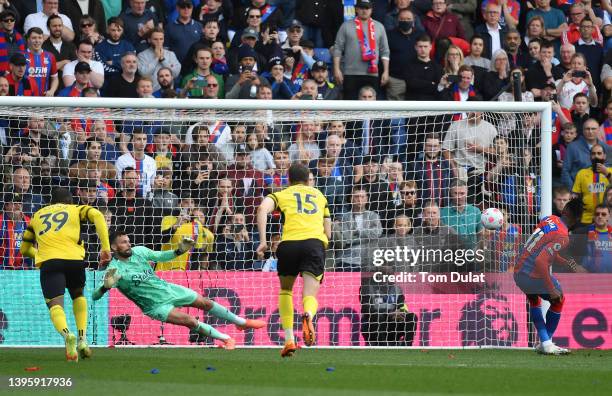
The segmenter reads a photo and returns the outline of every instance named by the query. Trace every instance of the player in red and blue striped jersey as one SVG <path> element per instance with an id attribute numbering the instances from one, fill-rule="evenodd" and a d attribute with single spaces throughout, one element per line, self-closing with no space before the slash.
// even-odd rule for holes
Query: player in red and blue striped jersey
<path id="1" fill-rule="evenodd" d="M 53 54 L 42 49 L 42 45 L 44 41 L 43 31 L 37 27 L 32 27 L 27 34 L 27 50 L 25 54 L 27 62 L 27 75 L 35 79 L 38 86 L 37 96 L 54 96 L 59 86 L 58 72 L 56 60 Z"/>
<path id="2" fill-rule="evenodd" d="M 563 263 L 574 272 L 587 272 L 584 268 L 580 266 L 571 258 L 566 258 L 561 255 L 569 245 L 569 230 L 579 224 L 583 208 L 580 199 L 573 199 L 567 203 L 563 211 L 562 218 L 552 215 L 544 217 L 538 224 L 534 232 L 526 242 L 514 269 L 514 278 L 517 285 L 527 296 L 532 321 L 537 330 L 540 342 L 536 347 L 536 351 L 546 354 L 566 354 L 570 352 L 566 349 L 561 348 L 552 343 L 552 338 L 559 322 L 564 301 L 561 285 L 551 273 L 550 268 L 553 262 Z M 551 302 L 545 321 L 541 308 L 541 298 Z"/>

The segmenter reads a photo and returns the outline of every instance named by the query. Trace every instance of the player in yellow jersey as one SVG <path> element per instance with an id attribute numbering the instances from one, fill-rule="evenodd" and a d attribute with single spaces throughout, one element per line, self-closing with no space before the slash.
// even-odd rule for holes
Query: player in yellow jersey
<path id="1" fill-rule="evenodd" d="M 280 281 L 279 312 L 282 327 L 285 333 L 285 345 L 280 355 L 284 357 L 292 356 L 297 349 L 293 331 L 293 284 L 300 273 L 303 279 L 302 300 L 303 304 L 302 325 L 304 343 L 308 346 L 315 344 L 315 333 L 313 322 L 318 306 L 316 297 L 324 275 L 325 253 L 331 233 L 331 225 L 330 214 L 326 198 L 320 191 L 308 185 L 310 171 L 303 164 L 295 163 L 290 166 L 288 173 L 290 187 L 267 196 L 258 209 L 257 218 L 260 242 L 256 253 L 261 260 L 268 248 L 266 230 L 268 215 L 276 209 L 281 210 L 283 221 L 282 238 L 276 252 L 278 260 L 277 267 Z"/>
<path id="2" fill-rule="evenodd" d="M 64 337 L 66 348 L 66 359 L 72 361 L 78 361 L 79 355 L 83 358 L 90 357 L 91 352 L 86 340 L 87 314 L 87 302 L 83 294 L 85 282 L 85 265 L 84 260 L 85 252 L 81 238 L 81 222 L 86 221 L 93 222 L 101 242 L 101 252 L 100 265 L 106 265 L 111 259 L 108 230 L 103 214 L 93 207 L 73 204 L 71 192 L 64 188 L 56 188 L 52 191 L 51 204 L 40 209 L 33 215 L 24 235 L 20 250 L 23 255 L 34 258 L 36 266 L 40 268 L 40 279 L 43 295 L 50 312 L 51 320 L 57 331 Z M 64 294 L 67 287 L 73 302 L 73 310 L 78 332 L 78 338 L 69 331 L 64 310 Z"/>

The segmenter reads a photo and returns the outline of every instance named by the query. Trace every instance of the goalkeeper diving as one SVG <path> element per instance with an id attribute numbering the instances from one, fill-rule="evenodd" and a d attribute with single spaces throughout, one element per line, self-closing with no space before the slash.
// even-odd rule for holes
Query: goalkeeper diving
<path id="1" fill-rule="evenodd" d="M 171 260 L 189 251 L 194 247 L 195 241 L 184 237 L 175 251 L 154 251 L 142 246 L 136 246 L 132 248 L 129 237 L 125 232 L 116 232 L 110 235 L 110 244 L 114 256 L 105 273 L 103 283 L 95 291 L 93 295 L 94 300 L 98 300 L 111 288 L 116 287 L 126 297 L 137 305 L 144 314 L 156 320 L 186 327 L 201 334 L 222 341 L 221 347 L 229 350 L 235 348 L 235 341 L 228 335 L 221 332 L 207 324 L 200 322 L 192 316 L 177 309 L 181 307 L 191 307 L 201 309 L 218 318 L 226 320 L 236 325 L 238 329 L 243 330 L 249 328 L 258 329 L 265 326 L 265 322 L 260 320 L 245 319 L 234 314 L 226 308 L 188 288 L 164 281 L 157 276 L 153 270 L 150 262 L 163 262 Z"/>

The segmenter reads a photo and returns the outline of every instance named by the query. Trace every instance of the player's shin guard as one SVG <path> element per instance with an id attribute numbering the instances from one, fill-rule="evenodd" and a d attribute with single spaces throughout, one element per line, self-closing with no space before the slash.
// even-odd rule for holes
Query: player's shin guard
<path id="1" fill-rule="evenodd" d="M 87 321 L 88 317 L 87 308 L 87 302 L 85 296 L 81 296 L 73 299 L 73 311 L 77 327 L 79 340 L 85 340 L 86 338 Z"/>
<path id="2" fill-rule="evenodd" d="M 560 320 L 562 309 L 564 302 L 564 297 L 562 296 L 560 300 L 552 304 L 548 310 L 546 316 L 546 327 L 549 338 L 552 339 L 554 333 L 557 327 Z"/>
<path id="3" fill-rule="evenodd" d="M 65 313 L 63 307 L 59 305 L 54 305 L 49 309 L 51 320 L 56 330 L 65 338 L 70 334 L 68 327 Z"/>
<path id="4" fill-rule="evenodd" d="M 318 307 L 318 302 L 315 296 L 304 296 L 302 301 L 303 303 L 303 307 L 304 313 L 308 313 L 310 316 L 310 318 L 314 318 L 316 314 Z"/>
<path id="5" fill-rule="evenodd" d="M 196 328 L 196 332 L 197 330 L 199 334 L 206 336 L 221 340 L 226 340 L 230 338 L 228 335 L 220 332 L 213 327 L 207 324 L 200 322 L 198 322 L 198 326 Z"/>
<path id="6" fill-rule="evenodd" d="M 243 325 L 247 322 L 245 319 L 238 316 L 233 313 L 225 307 L 213 301 L 212 304 L 212 308 L 208 312 L 215 317 L 223 319 L 235 324 L 239 325 Z"/>
<path id="7" fill-rule="evenodd" d="M 285 333 L 285 343 L 294 342 L 293 330 L 294 320 L 293 295 L 291 290 L 285 290 L 281 289 L 279 295 L 279 313 L 281 321 L 281 325 Z"/>

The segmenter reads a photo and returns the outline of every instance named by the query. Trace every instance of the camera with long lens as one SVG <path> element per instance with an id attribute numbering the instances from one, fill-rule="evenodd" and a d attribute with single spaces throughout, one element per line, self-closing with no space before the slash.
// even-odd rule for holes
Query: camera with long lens
<path id="1" fill-rule="evenodd" d="M 515 102 L 521 102 L 522 100 L 521 78 L 521 74 L 519 71 L 516 71 L 512 72 L 512 80 L 514 99 Z"/>

